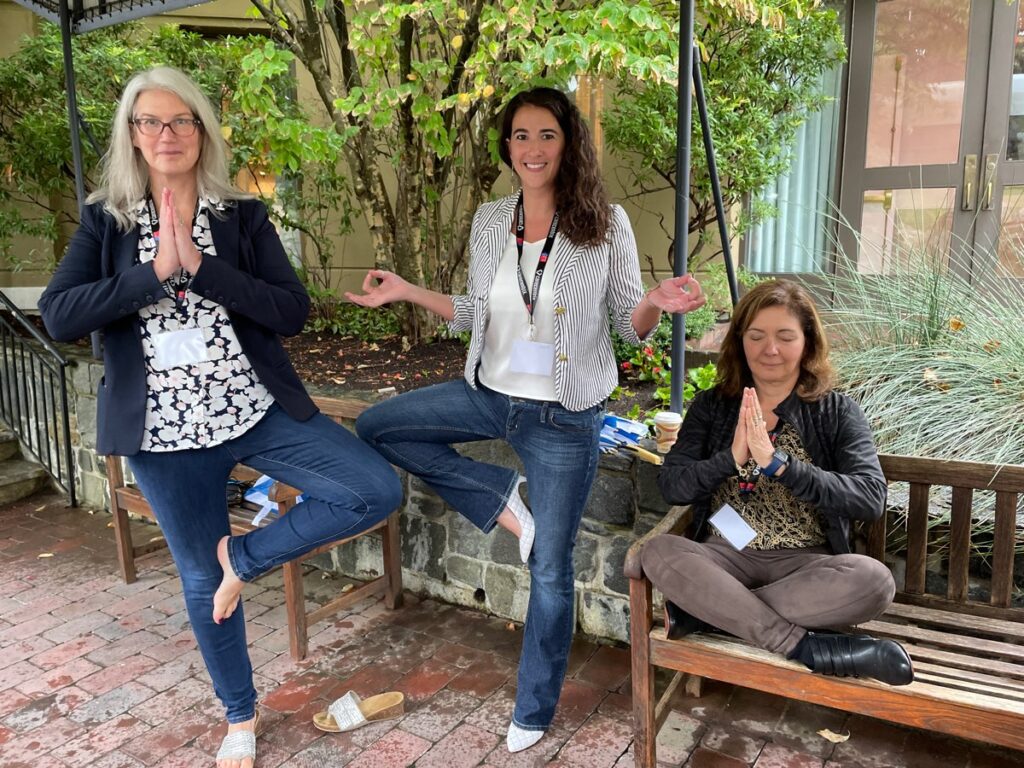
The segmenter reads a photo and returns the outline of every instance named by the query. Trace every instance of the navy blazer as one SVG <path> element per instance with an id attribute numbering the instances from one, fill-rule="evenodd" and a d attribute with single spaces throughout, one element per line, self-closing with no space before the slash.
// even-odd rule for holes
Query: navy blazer
<path id="1" fill-rule="evenodd" d="M 147 388 L 138 310 L 167 296 L 151 263 L 137 264 L 139 227 L 122 232 L 100 202 L 84 207 L 81 223 L 38 305 L 48 332 L 57 341 L 70 341 L 103 329 L 105 374 L 98 390 L 97 451 L 102 455 L 133 455 L 139 451 L 144 428 Z M 227 205 L 219 217 L 210 211 L 209 222 L 217 257 L 205 257 L 191 285 L 191 290 L 226 307 L 237 338 L 259 379 L 288 414 L 301 422 L 318 412 L 294 370 L 278 337 L 294 335 L 303 329 L 310 307 L 309 297 L 291 265 L 262 201 L 243 200 Z"/>

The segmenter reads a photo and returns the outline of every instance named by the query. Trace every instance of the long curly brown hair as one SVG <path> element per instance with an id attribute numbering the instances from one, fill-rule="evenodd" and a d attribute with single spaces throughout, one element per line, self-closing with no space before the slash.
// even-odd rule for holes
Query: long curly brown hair
<path id="1" fill-rule="evenodd" d="M 597 153 L 589 128 L 577 107 L 559 90 L 547 87 L 537 87 L 517 94 L 510 100 L 503 113 L 499 146 L 499 156 L 512 169 L 512 164 L 508 145 L 511 134 L 514 115 L 525 104 L 547 109 L 556 119 L 565 137 L 565 146 L 556 181 L 556 205 L 560 216 L 559 231 L 575 244 L 583 246 L 596 246 L 607 242 L 611 223 L 611 210 L 605 186 L 600 174 Z"/>
<path id="2" fill-rule="evenodd" d="M 795 389 L 799 397 L 806 402 L 815 402 L 830 392 L 834 381 L 834 372 L 829 359 L 829 344 L 813 299 L 803 287 L 791 281 L 781 279 L 762 282 L 750 290 L 735 307 L 730 325 L 721 346 L 717 370 L 716 389 L 726 397 L 740 397 L 743 387 L 753 386 L 753 378 L 743 349 L 743 335 L 760 312 L 769 307 L 782 306 L 799 320 L 805 338 L 799 378 Z"/>

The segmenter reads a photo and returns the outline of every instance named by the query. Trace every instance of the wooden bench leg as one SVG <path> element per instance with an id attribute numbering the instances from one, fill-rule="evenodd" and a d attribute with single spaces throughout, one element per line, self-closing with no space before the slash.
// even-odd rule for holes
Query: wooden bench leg
<path id="1" fill-rule="evenodd" d="M 385 605 L 390 609 L 395 609 L 401 607 L 403 601 L 402 592 L 402 558 L 400 538 L 400 518 L 397 510 L 389 516 L 386 526 L 382 531 L 383 553 L 383 567 L 386 580 L 385 597 Z"/>
<path id="2" fill-rule="evenodd" d="M 303 572 L 301 560 L 293 560 L 283 564 L 285 598 L 286 602 L 289 637 L 290 653 L 293 660 L 299 661 L 306 657 L 308 649 L 307 615 L 305 609 L 305 601 L 303 583 Z"/>
<path id="3" fill-rule="evenodd" d="M 137 580 L 137 574 L 134 559 L 134 547 L 131 536 L 128 512 L 118 505 L 115 498 L 111 503 L 113 510 L 115 537 L 120 568 L 125 584 L 131 584 Z"/>
<path id="4" fill-rule="evenodd" d="M 653 623 L 651 612 L 652 590 L 650 582 L 646 579 L 630 579 L 630 620 L 633 710 L 634 714 L 634 748 L 636 768 L 656 768 L 656 730 L 654 669 L 650 661 L 650 634 Z"/>

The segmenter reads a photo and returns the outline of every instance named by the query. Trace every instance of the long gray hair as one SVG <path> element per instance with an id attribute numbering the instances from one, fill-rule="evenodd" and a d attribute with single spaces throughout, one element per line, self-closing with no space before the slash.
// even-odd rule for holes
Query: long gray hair
<path id="1" fill-rule="evenodd" d="M 202 143 L 196 168 L 198 192 L 201 197 L 213 198 L 224 202 L 254 197 L 232 185 L 228 171 L 228 149 L 212 105 L 193 80 L 179 70 L 171 67 L 157 67 L 134 75 L 123 90 L 114 119 L 109 148 L 103 159 L 100 187 L 87 198 L 87 202 L 103 201 L 105 210 L 113 216 L 122 230 L 130 230 L 136 224 L 136 209 L 146 196 L 149 178 L 147 165 L 140 151 L 133 145 L 130 122 L 137 98 L 143 91 L 162 90 L 174 94 L 184 102 L 201 124 Z"/>

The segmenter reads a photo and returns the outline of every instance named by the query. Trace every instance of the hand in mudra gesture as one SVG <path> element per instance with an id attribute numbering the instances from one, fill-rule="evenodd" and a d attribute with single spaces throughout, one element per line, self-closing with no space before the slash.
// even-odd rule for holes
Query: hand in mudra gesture
<path id="1" fill-rule="evenodd" d="M 393 302 L 407 300 L 409 293 L 410 285 L 405 279 L 390 271 L 377 269 L 371 269 L 367 273 L 362 285 L 362 295 L 351 292 L 345 292 L 346 299 L 361 306 L 374 308 Z"/>
<path id="2" fill-rule="evenodd" d="M 657 287 L 647 293 L 647 300 L 662 311 L 676 314 L 689 312 L 702 306 L 706 303 L 706 298 L 698 281 L 690 273 L 679 277 L 668 278 L 660 282 Z"/>

